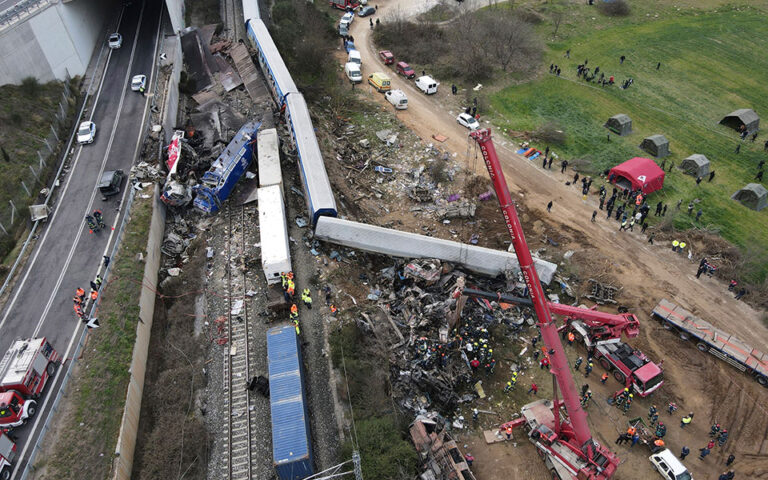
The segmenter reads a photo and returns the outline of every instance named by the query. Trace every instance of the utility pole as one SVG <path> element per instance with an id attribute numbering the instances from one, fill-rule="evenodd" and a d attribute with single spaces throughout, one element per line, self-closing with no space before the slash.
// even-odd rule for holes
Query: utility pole
<path id="1" fill-rule="evenodd" d="M 359 451 L 355 450 L 352 455 L 352 459 L 354 468 L 355 480 L 363 480 L 363 477 L 361 467 L 361 459 Z"/>

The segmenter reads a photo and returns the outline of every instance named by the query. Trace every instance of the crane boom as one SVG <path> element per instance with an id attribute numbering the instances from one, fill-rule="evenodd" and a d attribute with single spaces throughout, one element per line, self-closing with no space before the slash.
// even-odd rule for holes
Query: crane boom
<path id="1" fill-rule="evenodd" d="M 550 361 L 551 371 L 562 394 L 564 404 L 568 413 L 575 443 L 585 458 L 594 464 L 599 458 L 605 464 L 606 459 L 610 467 L 602 474 L 592 478 L 608 478 L 615 470 L 618 460 L 613 453 L 595 443 L 588 425 L 585 411 L 581 408 L 577 388 L 571 375 L 565 352 L 559 338 L 557 326 L 553 319 L 540 282 L 513 202 L 491 136 L 490 129 L 472 131 L 470 135 L 478 144 L 498 198 L 506 226 L 534 307 L 543 340 L 550 351 Z M 558 418 L 557 412 L 558 406 L 555 400 L 555 418 Z M 555 426 L 560 430 L 560 424 Z"/>

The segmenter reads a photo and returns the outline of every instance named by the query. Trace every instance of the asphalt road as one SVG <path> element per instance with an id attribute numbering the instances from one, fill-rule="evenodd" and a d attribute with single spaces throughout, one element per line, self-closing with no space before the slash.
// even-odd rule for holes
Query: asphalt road
<path id="1" fill-rule="evenodd" d="M 130 78 L 136 74 L 147 74 L 150 89 L 154 82 L 153 60 L 156 52 L 161 12 L 164 3 L 159 0 L 148 0 L 144 2 L 134 2 L 121 13 L 118 30 L 123 36 L 122 48 L 102 52 L 109 55 L 105 71 L 96 72 L 98 88 L 93 109 L 85 111 L 83 120 L 90 119 L 96 123 L 97 130 L 94 143 L 76 148 L 70 161 L 69 172 L 61 182 L 51 217 L 39 232 L 39 238 L 0 316 L 0 352 L 4 352 L 15 338 L 47 337 L 65 361 L 46 391 L 36 418 L 14 432 L 17 437 L 17 458 L 14 479 L 23 469 L 32 444 L 50 409 L 48 404 L 70 364 L 71 349 L 85 326 L 75 317 L 72 299 L 78 286 L 89 290 L 89 283 L 100 270 L 104 253 L 110 251 L 114 240 L 112 231 L 121 219 L 120 204 L 129 186 L 124 180 L 121 193 L 104 201 L 96 187 L 103 171 L 120 169 L 128 173 L 138 152 L 149 100 L 130 89 Z M 107 229 L 90 235 L 83 216 L 96 209 L 102 210 Z"/>

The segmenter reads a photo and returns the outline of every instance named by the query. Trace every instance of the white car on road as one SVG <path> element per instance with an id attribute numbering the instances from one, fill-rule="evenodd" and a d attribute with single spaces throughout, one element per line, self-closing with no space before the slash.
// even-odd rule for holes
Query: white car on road
<path id="1" fill-rule="evenodd" d="M 341 23 L 344 23 L 349 24 L 353 23 L 355 15 L 353 12 L 348 12 L 343 15 L 341 19 Z"/>
<path id="2" fill-rule="evenodd" d="M 142 74 L 138 75 L 132 76 L 131 85 L 131 89 L 134 91 L 141 91 L 146 88 L 146 76 Z"/>
<path id="3" fill-rule="evenodd" d="M 95 138 L 96 128 L 95 123 L 91 121 L 86 121 L 81 123 L 78 129 L 77 134 L 77 140 L 78 144 L 88 144 L 93 143 Z"/>
<path id="4" fill-rule="evenodd" d="M 117 49 L 121 47 L 123 39 L 121 34 L 117 33 L 113 33 L 109 36 L 108 43 L 109 48 L 113 49 Z"/>
<path id="5" fill-rule="evenodd" d="M 465 113 L 460 113 L 456 119 L 459 124 L 471 130 L 477 130 L 480 126 L 479 122 L 473 117 L 469 114 Z"/>

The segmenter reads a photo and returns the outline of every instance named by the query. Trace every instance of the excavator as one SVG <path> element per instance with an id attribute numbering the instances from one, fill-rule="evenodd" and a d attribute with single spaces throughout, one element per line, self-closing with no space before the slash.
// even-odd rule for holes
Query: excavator
<path id="1" fill-rule="evenodd" d="M 566 480 L 608 480 L 615 474 L 619 461 L 618 456 L 594 439 L 587 423 L 585 410 L 581 408 L 577 387 L 570 373 L 568 362 L 550 306 L 546 299 L 513 202 L 491 136 L 491 129 L 480 129 L 469 133 L 470 137 L 477 143 L 494 186 L 501 209 L 537 319 L 550 362 L 550 371 L 554 378 L 554 396 L 553 400 L 544 399 L 525 405 L 521 411 L 521 417 L 503 425 L 501 429 L 524 427 L 530 440 L 535 446 L 549 469 L 553 479 Z M 561 412 L 561 407 L 565 407 L 565 416 Z M 558 389 L 563 398 L 558 399 Z"/>

